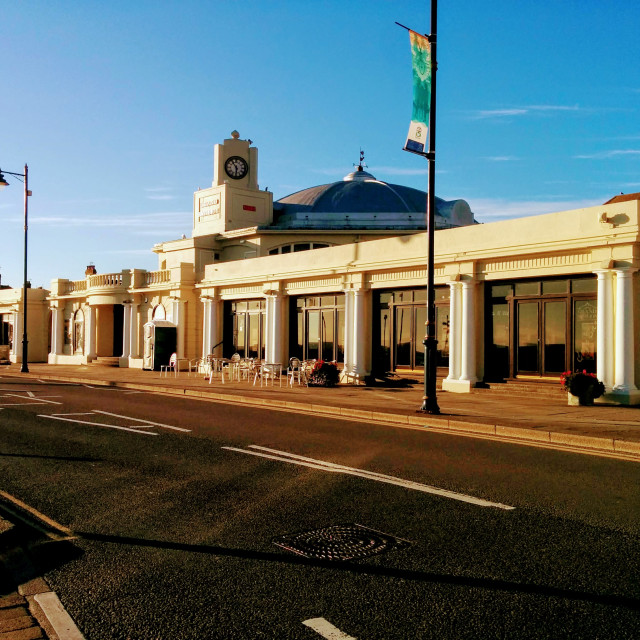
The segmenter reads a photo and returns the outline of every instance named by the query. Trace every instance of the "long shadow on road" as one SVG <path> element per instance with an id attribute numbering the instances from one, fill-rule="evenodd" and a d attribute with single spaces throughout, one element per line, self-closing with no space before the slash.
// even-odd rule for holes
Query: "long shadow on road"
<path id="1" fill-rule="evenodd" d="M 173 550 L 261 561 L 329 569 L 357 574 L 368 575 L 431 583 L 493 590 L 516 594 L 525 594 L 560 598 L 626 608 L 640 612 L 640 600 L 624 596 L 592 593 L 535 584 L 519 583 L 496 579 L 449 575 L 379 566 L 358 564 L 344 561 L 329 561 L 262 551 L 230 548 L 212 545 L 200 545 L 85 532 L 73 532 L 76 537 L 89 541 Z"/>

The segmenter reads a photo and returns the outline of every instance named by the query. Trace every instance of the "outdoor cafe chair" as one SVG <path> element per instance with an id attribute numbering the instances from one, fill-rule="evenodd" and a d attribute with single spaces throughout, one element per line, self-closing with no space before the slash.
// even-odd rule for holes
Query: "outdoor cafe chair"
<path id="1" fill-rule="evenodd" d="M 173 370 L 175 378 L 177 377 L 178 371 L 177 362 L 178 364 L 177 354 L 173 353 L 170 357 L 169 363 L 165 365 L 161 365 L 160 372 L 160 376 L 164 372 L 166 378 L 169 370 Z"/>
<path id="2" fill-rule="evenodd" d="M 289 366 L 287 372 L 288 382 L 289 386 L 293 386 L 295 380 L 299 384 L 297 385 L 307 384 L 307 380 L 305 368 L 299 358 L 293 356 L 289 361 Z"/>
<path id="3" fill-rule="evenodd" d="M 269 383 L 273 386 L 275 380 L 277 379 L 281 387 L 282 385 L 282 363 L 270 363 L 262 362 L 255 370 L 254 380 L 253 384 L 255 385 L 258 378 L 260 378 L 260 385 L 263 386 Z"/>

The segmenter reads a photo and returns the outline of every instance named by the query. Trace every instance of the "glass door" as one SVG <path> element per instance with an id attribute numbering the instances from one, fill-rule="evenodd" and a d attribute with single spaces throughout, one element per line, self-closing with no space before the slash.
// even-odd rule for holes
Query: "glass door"
<path id="1" fill-rule="evenodd" d="M 539 302 L 517 302 L 516 356 L 517 360 L 516 365 L 518 374 L 527 374 L 531 375 L 540 373 L 540 343 L 539 320 Z"/>
<path id="2" fill-rule="evenodd" d="M 543 320 L 544 324 L 543 373 L 548 375 L 559 374 L 566 370 L 566 362 L 567 342 L 566 338 L 567 330 L 567 322 L 566 301 L 553 301 L 551 302 L 543 302 L 544 316 Z"/>

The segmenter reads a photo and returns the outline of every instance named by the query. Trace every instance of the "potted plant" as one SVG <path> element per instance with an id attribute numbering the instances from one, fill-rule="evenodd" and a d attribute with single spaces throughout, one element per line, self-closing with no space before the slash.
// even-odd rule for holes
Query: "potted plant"
<path id="1" fill-rule="evenodd" d="M 339 371 L 335 363 L 322 360 L 320 360 L 315 363 L 307 381 L 309 386 L 318 386 L 333 387 L 338 383 L 339 377 Z"/>
<path id="2" fill-rule="evenodd" d="M 594 399 L 603 395 L 605 390 L 604 384 L 598 380 L 596 375 L 583 370 L 574 372 L 568 371 L 561 374 L 561 383 L 563 387 L 568 393 L 568 398 L 569 404 L 589 405 L 593 405 Z"/>

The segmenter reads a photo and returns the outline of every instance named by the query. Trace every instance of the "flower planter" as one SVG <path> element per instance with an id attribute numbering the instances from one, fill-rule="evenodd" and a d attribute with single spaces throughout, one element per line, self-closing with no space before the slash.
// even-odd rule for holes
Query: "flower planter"
<path id="1" fill-rule="evenodd" d="M 572 394 L 568 392 L 567 394 L 568 398 L 568 406 L 594 406 L 594 398 L 592 394 L 585 394 L 578 396 Z"/>

